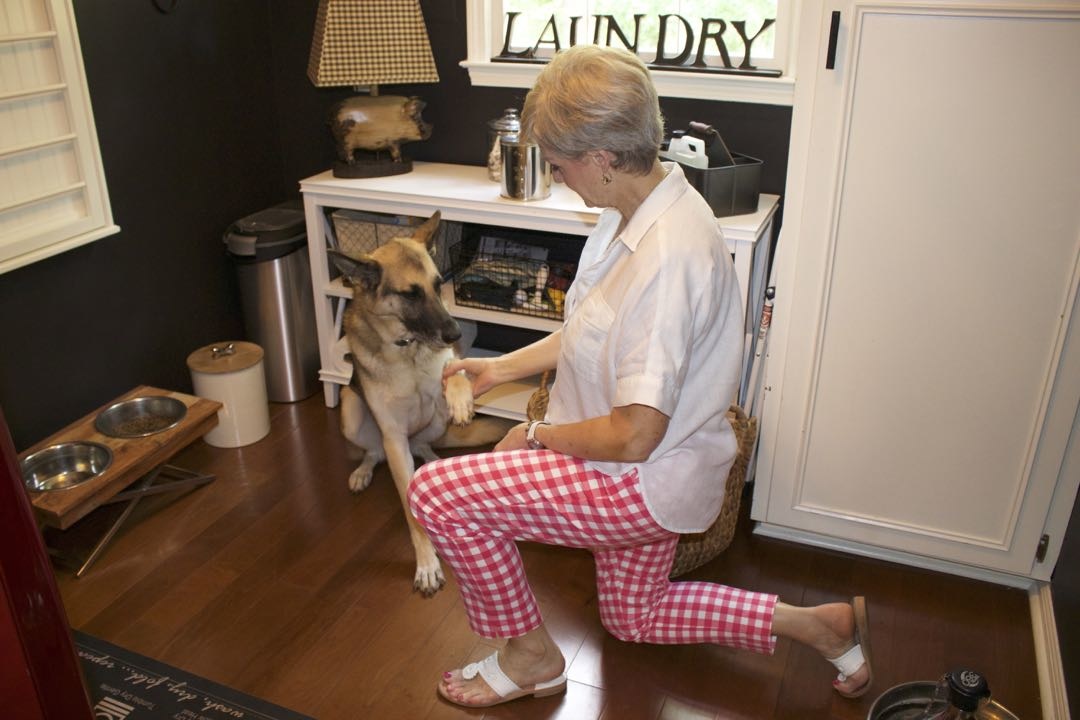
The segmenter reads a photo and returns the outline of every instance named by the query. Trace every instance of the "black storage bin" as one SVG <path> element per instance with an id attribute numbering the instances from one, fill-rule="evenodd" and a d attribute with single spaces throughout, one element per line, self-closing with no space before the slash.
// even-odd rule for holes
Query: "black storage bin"
<path id="1" fill-rule="evenodd" d="M 699 168 L 680 163 L 687 180 L 706 200 L 712 209 L 715 217 L 721 217 L 757 212 L 762 161 L 752 157 L 736 153 L 731 153 L 736 165 L 711 168 Z"/>

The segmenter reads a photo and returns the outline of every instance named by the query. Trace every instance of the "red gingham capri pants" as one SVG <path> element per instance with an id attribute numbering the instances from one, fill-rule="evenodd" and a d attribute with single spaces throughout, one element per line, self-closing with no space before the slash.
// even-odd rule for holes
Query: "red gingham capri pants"
<path id="1" fill-rule="evenodd" d="M 457 579 L 470 626 L 481 637 L 506 639 L 520 636 L 542 625 L 541 615 L 525 574 L 515 540 L 589 549 L 595 557 L 600 617 L 605 628 L 620 640 L 661 644 L 713 643 L 772 654 L 776 641 L 770 630 L 777 597 L 703 581 L 671 582 L 669 576 L 679 535 L 662 528 L 650 514 L 641 495 L 636 470 L 615 478 L 588 468 L 582 460 L 548 450 L 515 450 L 452 457 L 427 463 L 416 472 L 408 492 L 410 508 Z"/>

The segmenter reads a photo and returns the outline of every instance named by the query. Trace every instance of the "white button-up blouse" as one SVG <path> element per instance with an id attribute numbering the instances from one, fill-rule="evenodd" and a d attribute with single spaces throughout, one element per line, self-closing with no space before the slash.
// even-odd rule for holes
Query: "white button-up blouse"
<path id="1" fill-rule="evenodd" d="M 548 405 L 547 419 L 552 423 L 573 422 L 609 414 L 613 408 L 637 403 L 652 407 L 670 417 L 667 433 L 649 458 L 641 464 L 588 461 L 588 465 L 613 477 L 637 468 L 645 502 L 659 525 L 678 533 L 707 530 L 721 509 L 727 475 L 737 450 L 737 440 L 725 414 L 737 391 L 743 354 L 744 318 L 736 275 L 718 224 L 706 202 L 685 178 L 679 165 L 664 163 L 669 172 L 637 210 L 620 235 L 615 235 L 622 216 L 615 209 L 604 210 L 585 244 L 575 279 L 567 294 L 560 355 Z"/>

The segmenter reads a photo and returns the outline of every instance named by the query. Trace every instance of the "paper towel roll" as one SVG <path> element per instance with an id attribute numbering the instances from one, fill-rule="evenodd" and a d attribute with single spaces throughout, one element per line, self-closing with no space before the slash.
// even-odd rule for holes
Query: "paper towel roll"
<path id="1" fill-rule="evenodd" d="M 246 342 L 233 342 L 208 345 L 193 352 L 187 359 L 196 395 L 221 402 L 223 406 L 218 413 L 218 425 L 204 436 L 205 442 L 216 447 L 239 447 L 253 443 L 266 436 L 270 429 L 269 413 L 262 348 L 255 344 Z"/>

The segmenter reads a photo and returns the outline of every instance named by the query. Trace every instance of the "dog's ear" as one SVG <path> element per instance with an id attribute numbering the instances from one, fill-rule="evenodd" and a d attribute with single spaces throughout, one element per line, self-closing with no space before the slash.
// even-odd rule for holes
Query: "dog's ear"
<path id="1" fill-rule="evenodd" d="M 434 254 L 435 250 L 435 242 L 436 232 L 441 221 L 441 210 L 436 210 L 434 214 L 417 229 L 413 236 L 414 240 L 426 246 L 430 254 Z"/>
<path id="2" fill-rule="evenodd" d="M 334 264 L 342 274 L 345 283 L 351 287 L 359 287 L 369 291 L 376 288 L 381 278 L 381 266 L 374 260 L 367 258 L 354 258 L 334 250 L 328 250 L 328 255 Z"/>

